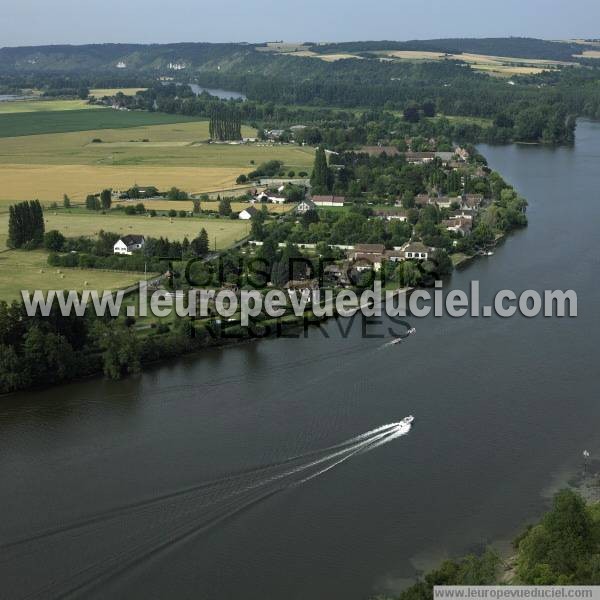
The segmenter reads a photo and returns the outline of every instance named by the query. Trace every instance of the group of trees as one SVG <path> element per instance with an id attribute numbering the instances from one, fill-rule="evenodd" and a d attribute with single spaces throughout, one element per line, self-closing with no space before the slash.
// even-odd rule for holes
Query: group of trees
<path id="1" fill-rule="evenodd" d="M 241 133 L 241 114 L 236 105 L 228 103 L 214 103 L 210 109 L 209 124 L 209 134 L 211 139 L 220 141 L 235 140 L 240 140 L 242 136 Z"/>
<path id="2" fill-rule="evenodd" d="M 100 194 L 87 194 L 85 203 L 86 209 L 95 211 L 104 210 L 110 210 L 112 203 L 112 190 L 108 189 L 104 189 Z M 70 201 L 65 194 L 66 201 L 64 198 L 63 201 L 64 208 L 70 208 Z"/>
<path id="3" fill-rule="evenodd" d="M 24 201 L 9 207 L 8 239 L 7 243 L 10 248 L 24 248 L 29 249 L 34 248 L 42 244 L 44 236 L 45 227 L 43 210 L 39 201 L 36 200 L 32 201 Z"/>

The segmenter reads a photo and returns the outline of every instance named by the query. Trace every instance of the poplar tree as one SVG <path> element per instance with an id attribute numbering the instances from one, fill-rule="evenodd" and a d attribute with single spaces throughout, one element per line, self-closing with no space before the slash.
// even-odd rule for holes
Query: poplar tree
<path id="1" fill-rule="evenodd" d="M 25 201 L 9 207 L 8 246 L 13 248 L 30 247 L 38 247 L 43 241 L 45 227 L 44 223 L 43 210 L 39 201 Z"/>
<path id="2" fill-rule="evenodd" d="M 327 160 L 324 148 L 318 147 L 315 156 L 313 171 L 311 177 L 311 184 L 313 193 L 320 194 L 329 192 L 331 188 L 331 174 L 327 162 Z"/>

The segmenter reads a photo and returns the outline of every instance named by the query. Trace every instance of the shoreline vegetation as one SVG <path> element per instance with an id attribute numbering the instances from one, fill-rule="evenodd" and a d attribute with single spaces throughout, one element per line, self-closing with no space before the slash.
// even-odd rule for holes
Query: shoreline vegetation
<path id="1" fill-rule="evenodd" d="M 390 595 L 378 595 L 374 600 L 432 600 L 434 585 L 600 585 L 600 461 L 591 461 L 580 467 L 571 475 L 565 487 L 554 494 L 550 509 L 543 513 L 537 523 L 525 526 L 512 542 L 512 552 L 501 554 L 492 547 L 488 547 L 480 554 L 470 554 L 463 557 L 445 560 L 435 569 L 418 577 L 417 581 L 398 594 Z"/>
<path id="2" fill-rule="evenodd" d="M 377 600 L 432 600 L 434 585 L 599 585 L 600 573 L 596 566 L 600 553 L 600 461 L 592 461 L 574 471 L 563 488 L 554 495 L 551 509 L 543 514 L 537 524 L 525 526 L 512 542 L 512 553 L 499 553 L 490 547 L 481 554 L 444 561 L 440 567 L 420 577 L 418 581 L 399 594 L 392 596 L 377 596 Z M 592 534 L 584 551 L 585 541 L 580 544 L 580 553 L 564 551 L 563 547 L 574 533 L 585 535 L 586 531 Z M 554 528 L 558 523 L 559 531 L 553 531 L 551 543 L 548 535 L 549 523 Z M 559 559 L 555 553 L 565 553 Z"/>

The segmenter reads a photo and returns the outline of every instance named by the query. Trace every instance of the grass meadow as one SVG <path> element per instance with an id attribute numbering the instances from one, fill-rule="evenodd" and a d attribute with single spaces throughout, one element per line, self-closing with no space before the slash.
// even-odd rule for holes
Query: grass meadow
<path id="1" fill-rule="evenodd" d="M 38 289 L 44 290 L 55 289 L 76 290 L 80 291 L 84 289 L 107 290 L 115 290 L 129 286 L 143 278 L 143 273 L 74 268 L 66 269 L 58 269 L 47 264 L 47 252 L 40 250 L 33 251 L 15 250 L 11 250 L 4 252 L 0 252 L 0 300 L 12 301 L 21 298 L 21 289 L 32 291 Z"/>
<path id="2" fill-rule="evenodd" d="M 123 128 L 157 124 L 184 122 L 190 122 L 196 120 L 192 117 L 142 111 L 121 111 L 105 108 L 86 106 L 86 108 L 45 110 L 39 110 L 32 112 L 10 112 L 11 106 L 19 108 L 21 101 L 3 103 L 3 111 L 0 115 L 0 137 L 25 136 L 39 134 L 114 128 Z M 36 105 L 46 101 L 30 101 Z"/>
<path id="3" fill-rule="evenodd" d="M 226 248 L 249 233 L 250 224 L 246 221 L 215 218 L 199 218 L 195 217 L 179 218 L 139 216 L 130 216 L 116 211 L 105 214 L 76 210 L 71 213 L 63 210 L 52 211 L 46 210 L 44 214 L 46 231 L 57 229 L 67 237 L 85 236 L 96 237 L 101 230 L 124 234 L 141 234 L 154 237 L 162 236 L 174 240 L 181 240 L 186 236 L 191 239 L 197 236 L 202 228 L 206 228 L 213 249 L 216 240 L 217 249 Z M 8 213 L 2 213 L 0 217 L 0 231 L 4 233 L 8 231 Z M 1 240 L 5 248 L 6 235 Z"/>
<path id="4" fill-rule="evenodd" d="M 122 87 L 120 88 L 94 88 L 89 90 L 89 95 L 95 97 L 99 99 L 105 96 L 113 96 L 120 92 L 126 95 L 135 95 L 139 91 L 143 91 L 148 88 L 134 87 Z"/>
<path id="5" fill-rule="evenodd" d="M 6 114 L 63 111 L 91 109 L 96 109 L 100 108 L 89 104 L 84 100 L 47 100 L 38 99 L 34 100 L 20 100 L 0 102 L 0 115 Z"/>

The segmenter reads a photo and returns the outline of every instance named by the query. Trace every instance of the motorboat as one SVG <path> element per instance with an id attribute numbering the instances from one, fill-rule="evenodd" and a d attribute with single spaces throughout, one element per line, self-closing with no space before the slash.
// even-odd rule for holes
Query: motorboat
<path id="1" fill-rule="evenodd" d="M 408 425 L 412 424 L 414 420 L 414 416 L 413 415 L 409 415 L 409 416 L 403 418 L 401 421 L 402 424 L 406 424 Z"/>

